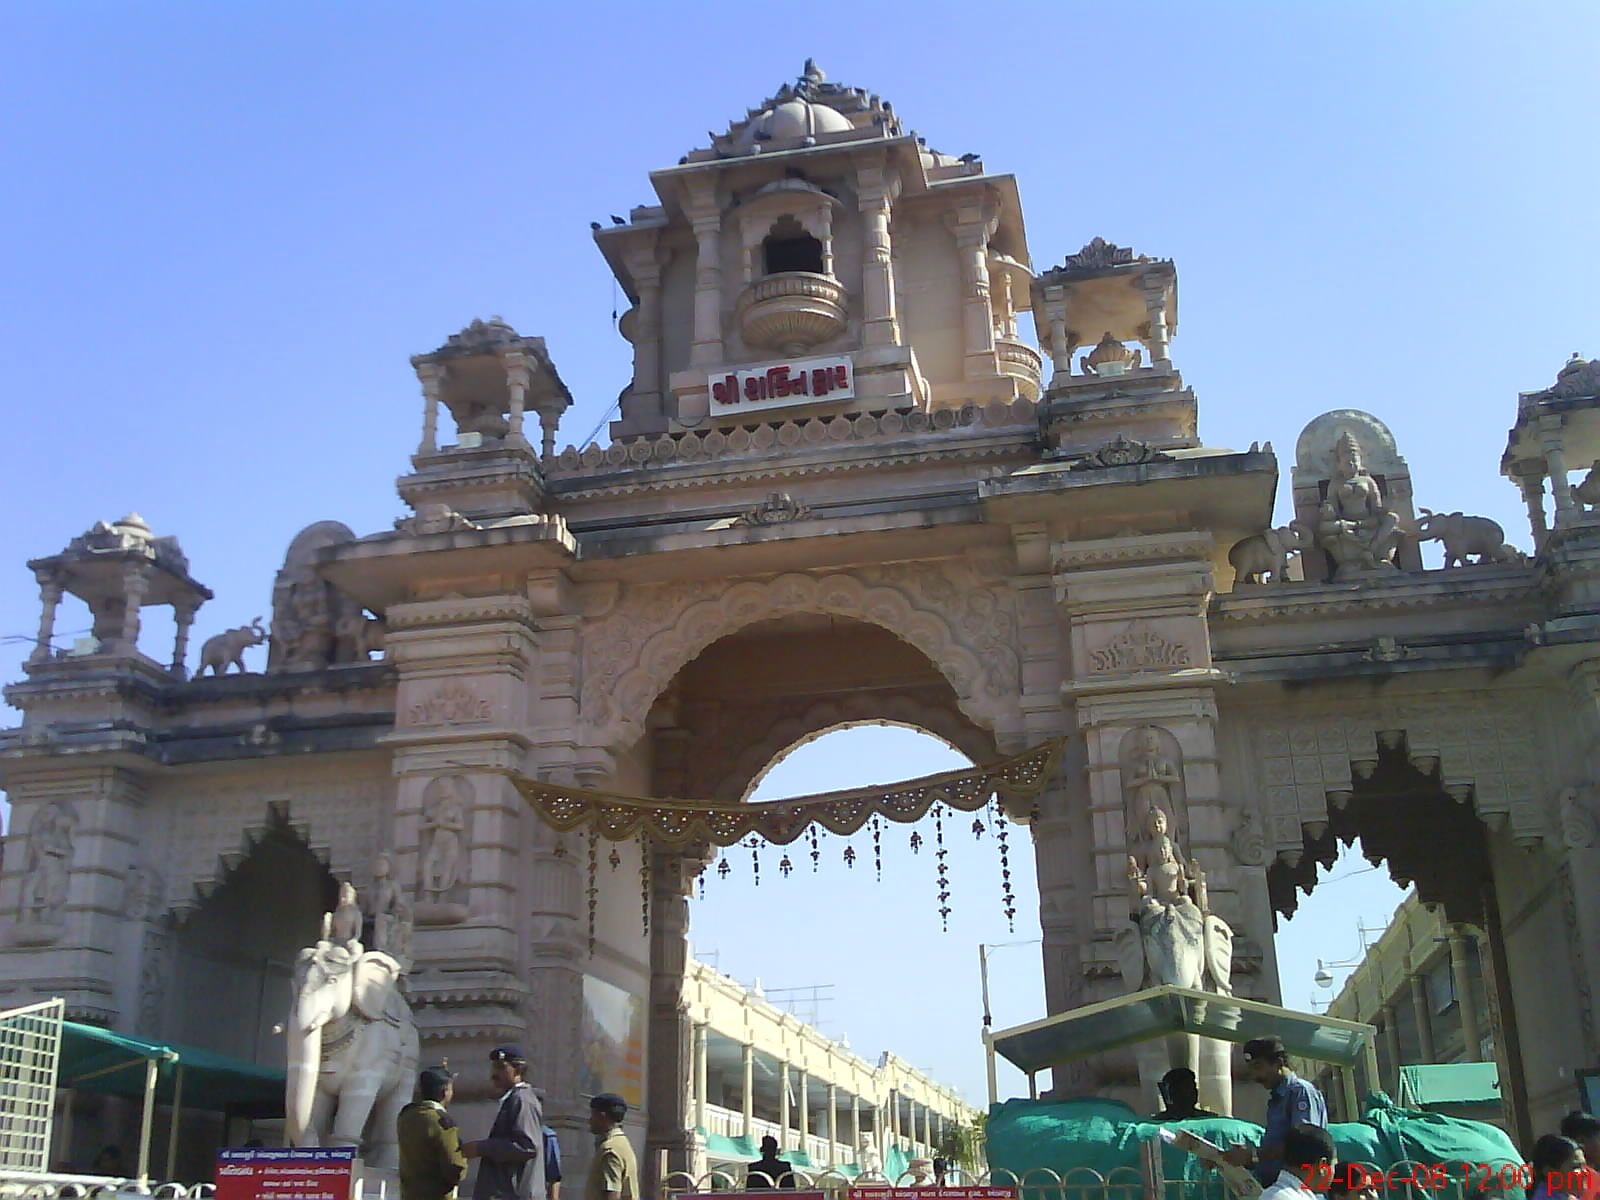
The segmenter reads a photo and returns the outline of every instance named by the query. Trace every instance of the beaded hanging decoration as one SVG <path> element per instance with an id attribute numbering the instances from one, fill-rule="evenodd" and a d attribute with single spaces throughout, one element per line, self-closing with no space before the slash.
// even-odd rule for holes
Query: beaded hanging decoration
<path id="1" fill-rule="evenodd" d="M 951 894 L 947 860 L 948 853 L 944 842 L 942 809 L 936 805 L 934 811 L 938 888 L 939 910 L 943 931 L 948 933 L 948 918 L 952 910 L 949 903 Z"/>
<path id="2" fill-rule="evenodd" d="M 1009 858 L 1009 844 L 1006 818 L 997 800 L 993 805 L 997 842 L 1001 867 L 1003 910 L 1008 922 L 1008 931 L 1015 932 L 1015 922 L 1016 909 Z"/>
<path id="3" fill-rule="evenodd" d="M 587 896 L 588 918 L 588 950 L 592 957 L 596 943 L 598 887 L 597 882 L 598 860 L 598 829 L 591 825 L 588 836 L 588 881 Z"/>
<path id="4" fill-rule="evenodd" d="M 875 815 L 872 822 L 872 834 L 874 862 L 877 882 L 881 883 L 882 875 L 881 820 Z"/>
<path id="5" fill-rule="evenodd" d="M 819 836 L 818 827 L 814 824 L 809 827 L 810 854 L 813 873 L 818 873 L 820 860 Z"/>
<path id="6" fill-rule="evenodd" d="M 754 886 L 760 887 L 760 865 L 759 852 L 761 844 L 759 838 L 752 836 L 747 844 L 751 851 Z"/>
<path id="7" fill-rule="evenodd" d="M 640 861 L 640 873 L 643 931 L 647 936 L 650 932 L 651 916 L 651 853 L 648 835 L 641 832 L 639 839 Z"/>

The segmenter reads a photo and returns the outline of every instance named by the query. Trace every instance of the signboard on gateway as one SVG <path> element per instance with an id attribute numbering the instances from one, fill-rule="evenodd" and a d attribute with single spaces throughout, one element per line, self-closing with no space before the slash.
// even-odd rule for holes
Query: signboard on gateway
<path id="1" fill-rule="evenodd" d="M 713 416 L 726 416 L 748 412 L 854 399 L 855 379 L 853 361 L 849 355 L 821 358 L 799 359 L 747 368 L 710 377 L 709 413 Z"/>
<path id="2" fill-rule="evenodd" d="M 216 1200 L 354 1200 L 359 1179 L 359 1164 L 354 1147 L 326 1147 L 322 1148 L 276 1148 L 224 1149 L 218 1152 L 216 1163 Z"/>

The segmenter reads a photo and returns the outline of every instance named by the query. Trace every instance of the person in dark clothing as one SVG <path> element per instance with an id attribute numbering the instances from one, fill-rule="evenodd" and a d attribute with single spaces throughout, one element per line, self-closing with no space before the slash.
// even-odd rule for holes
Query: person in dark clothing
<path id="1" fill-rule="evenodd" d="M 746 1190 L 794 1189 L 796 1185 L 792 1165 L 779 1157 L 779 1144 L 773 1136 L 766 1136 L 760 1141 L 761 1158 L 747 1166 Z"/>
<path id="2" fill-rule="evenodd" d="M 1285 1166 L 1284 1141 L 1289 1130 L 1298 1124 L 1326 1129 L 1328 1122 L 1326 1103 L 1319 1090 L 1308 1081 L 1302 1079 L 1289 1068 L 1289 1056 L 1281 1040 L 1275 1036 L 1246 1041 L 1243 1052 L 1247 1076 L 1269 1092 L 1262 1142 L 1259 1147 L 1240 1146 L 1224 1151 L 1224 1157 L 1235 1165 L 1249 1168 L 1266 1189 L 1276 1184 Z"/>
<path id="3" fill-rule="evenodd" d="M 1195 1073 L 1187 1067 L 1178 1067 L 1170 1070 L 1161 1078 L 1160 1087 L 1167 1106 L 1152 1119 L 1160 1121 L 1173 1121 L 1208 1118 L 1218 1116 L 1215 1112 L 1199 1107 L 1198 1102 L 1199 1091 Z"/>
<path id="4" fill-rule="evenodd" d="M 457 1188 L 467 1169 L 467 1161 L 462 1151 L 459 1130 L 446 1109 L 453 1097 L 453 1077 L 445 1067 L 432 1067 L 420 1072 L 418 1087 L 419 1099 L 403 1108 L 397 1119 L 397 1137 L 400 1158 L 399 1181 L 401 1200 L 453 1200 Z"/>
<path id="5" fill-rule="evenodd" d="M 544 1200 L 545 1188 L 541 1153 L 544 1125 L 541 1106 L 531 1085 L 525 1080 L 527 1061 L 520 1048 L 505 1045 L 490 1052 L 491 1082 L 503 1094 L 488 1137 L 463 1146 L 466 1157 L 481 1160 L 472 1193 L 473 1200 Z"/>
<path id="6" fill-rule="evenodd" d="M 547 1200 L 560 1200 L 562 1176 L 560 1143 L 556 1131 L 547 1124 L 543 1128 L 543 1169 L 546 1188 Z M 543 1111 L 546 1100 L 544 1089 L 535 1088 L 535 1095 Z"/>
<path id="7" fill-rule="evenodd" d="M 1573 1111 L 1562 1119 L 1559 1129 L 1560 1135 L 1575 1141 L 1583 1150 L 1589 1167 L 1600 1167 L 1600 1119 L 1585 1111 Z"/>

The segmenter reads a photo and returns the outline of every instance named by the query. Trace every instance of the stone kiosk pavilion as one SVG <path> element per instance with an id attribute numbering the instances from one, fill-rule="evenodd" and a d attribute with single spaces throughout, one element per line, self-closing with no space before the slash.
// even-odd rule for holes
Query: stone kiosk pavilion
<path id="1" fill-rule="evenodd" d="M 348 879 L 366 894 L 383 854 L 414 912 L 409 990 L 426 1060 L 476 1064 L 493 1043 L 523 1041 L 581 1169 L 582 1011 L 588 979 L 648 999 L 641 1145 L 686 1165 L 694 1137 L 689 1095 L 695 1034 L 683 996 L 689 889 L 706 855 L 620 842 L 621 869 L 588 887 L 582 836 L 556 834 L 518 793 L 517 778 L 631 794 L 739 801 L 770 761 L 808 734 L 881 718 L 929 729 L 982 764 L 1066 738 L 1059 768 L 1033 806 L 1019 809 L 1038 869 L 1049 1014 L 1122 992 L 1115 940 L 1128 923 L 1128 859 L 1153 808 L 1232 932 L 1232 992 L 1277 1003 L 1274 924 L 1350 837 L 1485 948 L 1489 1023 L 1519 1127 L 1545 1129 L 1574 1102 L 1572 1071 L 1600 1057 L 1600 513 L 1600 485 L 1568 478 L 1600 457 L 1600 364 L 1574 359 L 1551 387 L 1521 396 L 1502 468 L 1527 497 L 1526 558 L 1490 522 L 1422 509 L 1426 494 L 1380 419 L 1352 408 L 1310 420 L 1289 463 L 1294 523 L 1271 528 L 1280 464 L 1269 445 L 1233 452 L 1201 441 L 1195 396 L 1176 370 L 1176 269 L 1101 240 L 1035 274 L 1014 177 L 930 150 L 877 95 L 831 83 L 809 63 L 802 77 L 651 181 L 656 200 L 593 236 L 632 305 L 620 325 L 634 362 L 609 445 L 556 449 L 568 395 L 542 340 L 481 320 L 414 361 L 423 393 L 420 445 L 398 487 L 407 515 L 363 537 L 332 520 L 304 530 L 288 547 L 265 626 L 246 623 L 267 598 L 224 597 L 233 640 L 201 648 L 210 675 L 190 677 L 187 629 L 208 599 L 176 544 L 131 516 L 32 563 L 44 604 L 37 650 L 6 695 L 24 717 L 0 744 L 14 824 L 0 877 L 0 1000 L 63 995 L 74 1018 L 272 1062 L 290 964 Z M 1132 1056 L 1109 1055 L 1055 1084 L 1131 1096 L 1138 1079 Z M 180 634 L 170 658 L 139 644 L 140 609 L 173 604 Z M 92 609 L 95 637 L 60 650 L 52 622 L 64 595 Z M 461 1123 L 485 1122 L 492 1099 L 468 1070 Z M 1429 537 L 1461 565 L 1424 570 L 1418 543 Z M 264 674 L 227 666 L 266 636 Z"/>

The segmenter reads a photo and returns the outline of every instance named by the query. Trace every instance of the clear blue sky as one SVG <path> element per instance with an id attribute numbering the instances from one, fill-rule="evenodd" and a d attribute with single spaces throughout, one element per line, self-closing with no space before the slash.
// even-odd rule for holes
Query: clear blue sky
<path id="1" fill-rule="evenodd" d="M 1286 457 L 1304 423 L 1330 407 L 1367 407 L 1389 422 L 1411 464 L 1419 504 L 1490 513 L 1526 546 L 1521 502 L 1496 467 L 1518 391 L 1546 385 L 1571 351 L 1600 354 L 1600 290 L 1596 290 L 1600 10 L 1589 4 L 1416 3 L 883 5 L 170 4 L 9 4 L 0 9 L 0 102 L 9 117 L 0 152 L 0 369 L 11 447 L 0 472 L 12 555 L 0 577 L 0 635 L 32 635 L 38 602 L 23 560 L 55 551 L 94 521 L 139 509 L 160 534 L 176 534 L 218 599 L 201 612 L 197 638 L 268 611 L 272 575 L 293 532 L 326 517 L 372 532 L 402 513 L 391 484 L 417 441 L 420 401 L 407 360 L 475 317 L 498 314 L 543 337 L 578 399 L 562 441 L 578 441 L 602 419 L 629 373 L 627 347 L 610 327 L 614 292 L 587 225 L 652 198 L 645 178 L 769 94 L 813 55 L 831 77 L 879 91 L 931 145 L 1019 176 L 1035 265 L 1047 267 L 1097 234 L 1178 261 L 1184 302 L 1173 357 L 1201 398 L 1201 434 L 1218 446 L 1272 440 Z M 816 930 L 867 924 L 907 977 L 937 977 L 952 996 L 973 993 L 974 931 L 940 936 L 922 883 L 882 888 L 870 909 L 801 887 L 805 907 L 762 931 L 801 983 L 846 979 L 846 955 L 795 953 Z M 884 1041 L 978 1094 L 981 1070 L 967 1020 L 942 1032 L 899 1020 L 869 1037 L 878 1003 L 867 993 L 832 1016 L 866 1050 Z M 1287 996 L 1304 990 L 1317 953 L 1352 954 L 1355 916 L 1381 917 L 1394 897 L 1355 898 L 1380 872 L 1319 892 L 1333 915 L 1297 919 L 1283 939 Z M 1036 967 L 995 1010 L 1000 1021 L 1037 1015 Z M 0 642 L 0 677 L 16 678 L 25 646 Z M 928 768 L 909 752 L 901 775 Z"/>

